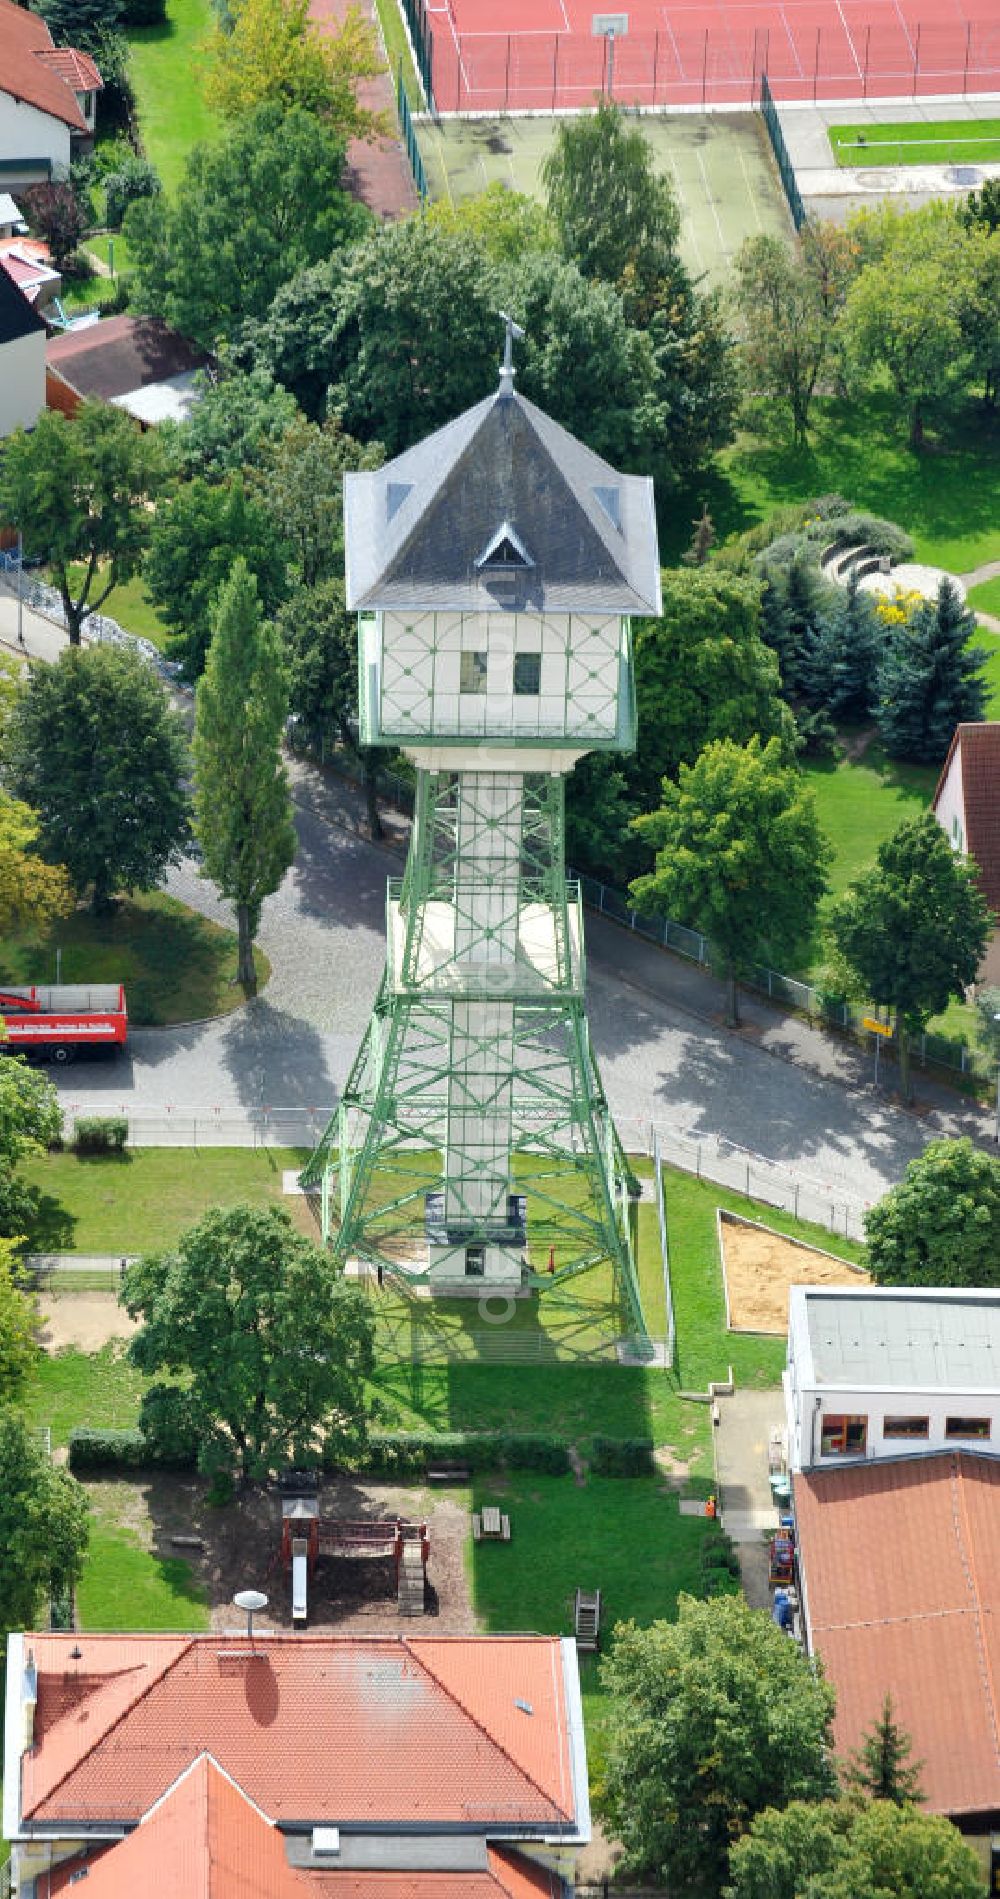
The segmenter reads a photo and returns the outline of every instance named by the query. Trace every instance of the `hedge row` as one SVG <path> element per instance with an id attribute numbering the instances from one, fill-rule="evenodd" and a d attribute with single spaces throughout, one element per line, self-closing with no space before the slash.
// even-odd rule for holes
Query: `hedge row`
<path id="1" fill-rule="evenodd" d="M 462 1433 L 374 1432 L 351 1467 L 353 1471 L 392 1477 L 422 1477 L 429 1467 L 452 1464 L 465 1466 L 473 1473 L 499 1469 L 536 1471 L 559 1476 L 571 1469 L 568 1443 L 552 1435 L 493 1432 Z M 70 1432 L 68 1465 L 76 1473 L 113 1469 L 128 1471 L 150 1468 L 184 1471 L 196 1468 L 196 1450 L 179 1433 L 159 1443 L 136 1428 L 123 1430 L 78 1428 Z M 652 1439 L 593 1438 L 588 1461 L 595 1475 L 630 1477 L 650 1474 L 655 1470 Z"/>

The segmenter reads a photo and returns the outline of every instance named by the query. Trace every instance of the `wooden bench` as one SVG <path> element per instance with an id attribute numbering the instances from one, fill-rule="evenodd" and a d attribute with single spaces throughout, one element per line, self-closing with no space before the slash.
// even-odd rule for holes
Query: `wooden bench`
<path id="1" fill-rule="evenodd" d="M 497 1507 L 486 1506 L 481 1513 L 473 1513 L 473 1536 L 475 1541 L 485 1540 L 500 1540 L 506 1542 L 511 1541 L 511 1531 L 509 1515 L 503 1514 Z"/>
<path id="2" fill-rule="evenodd" d="M 472 1518 L 472 1523 L 473 1537 L 475 1542 L 481 1541 L 482 1536 L 482 1528 L 481 1517 L 479 1513 L 473 1513 Z"/>
<path id="3" fill-rule="evenodd" d="M 431 1483 L 467 1483 L 470 1478 L 470 1470 L 468 1466 L 457 1464 L 442 1464 L 426 1468 L 426 1480 Z"/>

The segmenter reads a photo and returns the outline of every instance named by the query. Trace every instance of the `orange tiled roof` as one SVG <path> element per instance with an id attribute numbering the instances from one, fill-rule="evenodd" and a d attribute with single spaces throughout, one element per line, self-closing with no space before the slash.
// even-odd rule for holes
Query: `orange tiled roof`
<path id="1" fill-rule="evenodd" d="M 0 0 L 0 90 L 68 124 L 72 130 L 82 133 L 90 132 L 71 87 L 50 62 L 54 47 L 48 28 L 39 16 L 14 4 L 14 0 Z"/>
<path id="2" fill-rule="evenodd" d="M 25 1820 L 135 1822 L 206 1751 L 276 1821 L 455 1823 L 558 1825 L 575 1817 L 559 1642 L 550 1637 L 502 1637 L 433 1639 L 266 1636 L 251 1657 L 244 1643 L 211 1636 L 186 1638 L 43 1634 L 26 1638 L 39 1672 L 35 1747 L 22 1759 L 21 1806 Z"/>
<path id="3" fill-rule="evenodd" d="M 67 1890 L 86 1866 L 88 1899 L 135 1899 L 135 1894 L 156 1892 L 157 1899 L 417 1899 L 557 1899 L 560 1887 L 557 1877 L 517 1856 L 489 1848 L 485 1872 L 445 1872 L 317 1871 L 294 1868 L 288 1861 L 284 1836 L 208 1755 L 202 1755 L 122 1842 L 87 1858 L 81 1856 L 59 1866 L 51 1882 L 53 1899 Z"/>
<path id="4" fill-rule="evenodd" d="M 835 1740 L 841 1754 L 855 1748 L 879 1715 L 886 1691 L 891 1693 L 896 1717 L 910 1734 L 928 1808 L 953 1815 L 1000 1809 L 1000 1460 L 966 1453 L 944 1453 L 893 1462 L 798 1474 L 794 1479 L 794 1498 L 811 1642 L 837 1692 Z"/>
<path id="5" fill-rule="evenodd" d="M 69 87 L 74 94 L 103 89 L 103 83 L 99 70 L 89 55 L 69 47 L 54 47 L 38 51 L 36 56 Z"/>

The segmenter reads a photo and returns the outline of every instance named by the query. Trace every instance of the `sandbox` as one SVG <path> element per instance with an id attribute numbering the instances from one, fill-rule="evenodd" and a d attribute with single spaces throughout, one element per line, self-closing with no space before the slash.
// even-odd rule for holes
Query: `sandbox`
<path id="1" fill-rule="evenodd" d="M 841 1286 L 871 1283 L 868 1272 L 818 1247 L 793 1239 L 765 1225 L 719 1209 L 717 1222 L 725 1292 L 728 1329 L 781 1336 L 787 1334 L 789 1289 L 791 1285 Z"/>
<path id="2" fill-rule="evenodd" d="M 138 1329 L 137 1322 L 133 1320 L 111 1292 L 44 1293 L 38 1298 L 41 1317 L 39 1341 L 49 1354 L 69 1346 L 84 1352 L 94 1352 L 113 1339 L 126 1339 Z"/>

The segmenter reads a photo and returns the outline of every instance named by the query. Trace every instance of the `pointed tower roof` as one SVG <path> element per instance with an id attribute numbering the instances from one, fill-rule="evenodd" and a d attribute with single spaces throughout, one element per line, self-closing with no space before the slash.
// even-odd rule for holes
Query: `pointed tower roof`
<path id="1" fill-rule="evenodd" d="M 659 613 L 660 579 L 652 480 L 618 472 L 535 406 L 518 395 L 502 375 L 499 390 L 379 470 L 344 477 L 348 607 L 409 610 Z"/>

